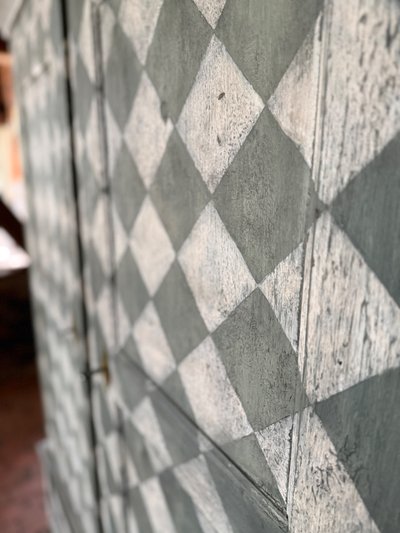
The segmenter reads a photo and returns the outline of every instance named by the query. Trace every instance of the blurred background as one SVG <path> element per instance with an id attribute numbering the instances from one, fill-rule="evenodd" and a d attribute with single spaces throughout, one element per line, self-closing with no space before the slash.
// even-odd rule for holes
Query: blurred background
<path id="1" fill-rule="evenodd" d="M 0 533 L 43 533 L 48 531 L 44 510 L 42 481 L 36 446 L 43 436 L 43 424 L 34 349 L 29 299 L 28 273 L 30 260 L 24 246 L 23 227 L 27 215 L 23 172 L 18 137 L 18 117 L 12 80 L 12 57 L 6 41 L 0 35 L 0 473 Z"/>

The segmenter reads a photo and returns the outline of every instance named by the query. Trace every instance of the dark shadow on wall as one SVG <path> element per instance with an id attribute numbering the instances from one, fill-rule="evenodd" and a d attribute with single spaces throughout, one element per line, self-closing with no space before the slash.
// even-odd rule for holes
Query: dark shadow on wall
<path id="1" fill-rule="evenodd" d="M 39 462 L 35 449 L 37 442 L 43 438 L 43 423 L 34 351 L 29 301 L 27 270 L 19 270 L 0 277 L 0 529 L 1 533 L 44 533 L 48 531 L 47 522 L 44 511 L 42 482 Z"/>

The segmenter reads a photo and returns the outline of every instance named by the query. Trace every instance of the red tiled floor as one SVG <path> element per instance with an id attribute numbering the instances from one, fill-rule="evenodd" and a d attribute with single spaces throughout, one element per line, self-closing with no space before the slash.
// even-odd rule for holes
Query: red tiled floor
<path id="1" fill-rule="evenodd" d="M 11 331 L 7 333 L 4 328 L 4 320 L 0 330 L 0 533 L 43 533 L 48 531 L 43 504 L 43 494 L 40 467 L 35 450 L 36 443 L 43 438 L 43 426 L 35 363 L 33 359 L 33 350 L 30 337 L 25 333 L 30 329 L 19 322 L 27 319 L 28 314 L 23 309 L 21 314 L 15 313 L 14 324 L 17 335 L 23 331 L 25 337 L 16 342 Z M 0 291 L 0 305 L 3 309 L 0 314 L 5 314 L 5 302 L 10 303 L 10 294 L 5 298 L 4 291 Z M 23 305 L 23 299 L 18 305 Z"/>

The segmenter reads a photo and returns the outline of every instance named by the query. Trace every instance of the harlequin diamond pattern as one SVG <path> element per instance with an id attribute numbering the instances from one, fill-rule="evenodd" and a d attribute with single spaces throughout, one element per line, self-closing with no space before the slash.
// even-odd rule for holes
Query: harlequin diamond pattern
<path id="1" fill-rule="evenodd" d="M 231 522 L 236 523 L 234 507 L 239 505 L 254 516 L 250 522 L 261 525 L 261 531 L 275 531 L 274 526 L 264 519 L 258 508 L 241 503 L 241 493 L 233 494 L 230 504 L 223 500 L 222 484 L 230 483 L 229 474 L 234 464 L 226 465 L 215 445 L 193 425 L 185 423 L 181 413 L 175 409 L 168 398 L 158 389 L 151 390 L 146 383 L 146 377 L 120 354 L 115 362 L 127 369 L 131 366 L 132 380 L 141 391 L 137 396 L 137 401 L 130 410 L 124 409 L 125 459 L 125 470 L 128 474 L 129 497 L 126 505 L 134 520 L 141 524 L 151 523 L 156 530 L 171 527 L 173 532 L 180 529 L 182 520 L 194 531 L 208 531 L 212 524 L 218 524 L 227 531 L 231 531 Z M 242 411 L 243 426 L 234 421 L 234 415 L 241 409 L 237 399 L 232 396 L 226 405 L 233 401 L 236 407 L 231 412 L 233 418 L 224 420 L 220 417 L 223 427 L 214 426 L 223 443 L 228 433 L 238 439 L 232 444 L 240 444 L 244 434 L 253 437 L 253 455 L 258 453 L 264 462 L 264 454 Z M 267 438 L 281 439 L 282 453 L 285 454 L 288 422 L 270 431 L 273 436 L 266 435 L 262 443 L 265 447 Z M 217 395 L 223 391 L 216 384 L 220 377 L 217 371 L 216 381 L 209 385 L 209 391 L 213 389 Z M 210 346 L 199 351 L 211 349 L 210 356 L 203 364 L 207 364 L 213 360 L 215 349 Z M 269 469 L 270 487 L 279 492 L 272 473 Z M 176 512 L 184 501 L 184 514 Z M 198 486 L 203 487 L 201 492 L 197 491 Z M 199 356 L 193 353 L 193 360 Z M 224 373 L 222 366 L 219 371 Z"/>
<path id="2" fill-rule="evenodd" d="M 62 22 L 59 2 L 30 2 L 29 8 L 21 10 L 16 29 L 21 38 L 15 48 L 15 59 L 18 66 L 15 74 L 15 85 L 20 98 L 25 172 L 27 176 L 29 219 L 28 240 L 32 262 L 31 271 L 32 306 L 35 316 L 34 321 L 46 432 L 43 457 L 49 492 L 48 502 L 58 521 L 53 523 L 54 530 L 68 530 L 68 517 L 56 510 L 62 499 L 73 514 L 79 516 L 84 530 L 90 532 L 96 532 L 96 505 L 93 478 L 94 474 L 87 391 L 81 374 L 85 369 L 85 354 L 83 336 L 82 300 L 73 186 L 65 82 L 64 46 L 62 36 Z M 82 90 L 82 145 L 88 148 L 88 160 L 90 164 L 96 164 L 98 126 L 90 99 L 86 98 Z M 84 87 L 89 78 L 83 57 L 85 53 L 83 49 L 75 64 Z M 86 41 L 85 33 L 80 31 L 82 47 Z M 87 124 L 95 135 L 90 135 Z"/>
<path id="3" fill-rule="evenodd" d="M 138 88 L 140 76 L 140 65 L 131 42 L 117 23 L 104 29 L 104 33 L 107 31 L 110 37 L 110 48 L 105 69 L 105 84 L 111 96 L 108 101 L 113 114 L 120 128 L 124 128 L 127 120 L 126 109 L 130 108 Z M 130 76 L 127 80 L 125 76 Z"/>
<path id="4" fill-rule="evenodd" d="M 195 0 L 195 2 L 201 12 L 207 20 L 212 27 L 215 28 L 222 11 L 224 7 L 226 0 L 217 0 L 213 1 L 209 0 Z"/>
<path id="5" fill-rule="evenodd" d="M 392 495 L 398 492 L 398 484 L 375 448 L 363 449 L 367 432 L 382 432 L 386 454 L 396 454 L 395 416 L 379 416 L 396 395 L 398 387 L 400 313 L 398 283 L 394 282 L 397 261 L 398 193 L 398 106 L 393 105 L 397 92 L 399 39 L 392 30 L 388 7 L 371 7 L 374 17 L 356 10 L 348 17 L 348 3 L 340 0 L 321 17 L 322 1 L 307 0 L 300 10 L 288 0 L 273 8 L 262 0 L 181 0 L 114 0 L 99 7 L 103 57 L 98 56 L 91 34 L 95 2 L 75 3 L 73 71 L 76 106 L 75 128 L 82 218 L 91 364 L 97 367 L 110 358 L 112 385 L 97 375 L 94 395 L 102 522 L 107 531 L 159 531 L 286 531 L 288 514 L 292 531 L 390 531 L 388 517 L 399 511 L 394 503 L 378 496 L 389 486 Z M 50 191 L 43 192 L 49 209 L 36 215 L 44 234 L 37 244 L 37 256 L 48 257 L 47 274 L 62 264 L 62 253 L 50 247 L 48 237 L 57 218 Z M 51 136 L 45 127 L 33 142 L 37 172 L 49 172 L 50 164 L 42 147 Z M 76 431 L 60 416 L 57 432 L 71 432 L 66 441 L 72 450 Z M 34 277 L 38 294 L 44 302 L 49 293 L 39 270 Z M 364 56 L 371 55 L 375 72 L 365 78 Z M 329 58 L 330 75 L 321 83 L 320 65 Z M 35 94 L 40 103 L 46 100 L 45 86 L 38 85 Z M 359 35 L 367 35 L 366 50 L 359 50 Z M 320 175 L 313 166 L 315 154 L 322 160 Z M 343 39 L 320 40 L 324 31 Z M 322 128 L 320 102 L 328 109 Z M 95 85 L 103 83 L 104 101 L 100 99 Z M 49 287 L 64 277 L 56 272 Z M 333 48 L 321 55 L 322 43 Z M 368 479 L 378 480 L 370 491 Z M 57 318 L 62 310 L 52 303 Z M 355 411 L 365 423 L 353 420 Z M 55 375 L 55 386 L 64 381 Z"/>
<path id="6" fill-rule="evenodd" d="M 146 65 L 146 71 L 152 80 L 162 102 L 165 116 L 169 116 L 175 123 L 178 119 L 181 111 L 193 84 L 212 34 L 211 28 L 201 14 L 192 0 L 165 0 L 161 9 L 153 40 L 149 49 Z"/>
<path id="7" fill-rule="evenodd" d="M 148 50 L 153 38 L 154 32 L 161 7 L 164 0 L 155 0 L 151 2 L 144 2 L 140 0 L 122 0 L 118 18 L 123 29 L 126 34 L 131 40 L 135 46 L 136 52 L 142 64 L 145 63 Z"/>
<path id="8" fill-rule="evenodd" d="M 318 375 L 320 360 L 313 355 L 304 377 L 304 345 L 298 330 L 307 305 L 302 298 L 304 265 L 309 261 L 315 231 L 316 276 L 323 276 L 331 252 L 321 250 L 326 213 L 317 220 L 313 210 L 320 207 L 318 188 L 311 179 L 319 79 L 321 19 L 317 3 L 309 1 L 287 54 L 287 69 L 261 87 L 262 74 L 255 71 L 251 59 L 242 71 L 243 52 L 238 52 L 226 25 L 229 13 L 236 13 L 236 2 L 199 2 L 184 2 L 180 16 L 196 27 L 195 33 L 178 35 L 173 0 L 137 10 L 135 23 L 121 19 L 129 4 L 123 1 L 117 24 L 121 25 L 142 66 L 131 86 L 138 87 L 131 103 L 122 104 L 106 86 L 106 111 L 109 137 L 114 239 L 117 262 L 117 289 L 120 357 L 139 367 L 168 395 L 205 434 L 179 438 L 171 428 L 163 401 L 151 387 L 140 386 L 133 399 L 126 378 L 118 387 L 119 400 L 126 411 L 128 433 L 126 458 L 130 491 L 127 506 L 134 527 L 176 532 L 189 519 L 191 531 L 229 530 L 241 520 L 224 498 L 225 479 L 211 469 L 208 455 L 220 447 L 281 508 L 287 504 L 291 437 L 300 421 L 295 413 L 311 403 L 330 396 L 398 364 L 396 357 L 362 367 L 361 361 L 353 361 L 354 370 L 331 369 L 330 375 Z M 372 531 L 376 527 L 366 507 L 371 503 L 361 499 L 350 477 L 346 477 L 347 492 L 360 508 L 357 520 Z M 389 301 L 375 312 L 389 329 L 399 323 L 395 304 Z M 364 288 L 356 287 L 362 297 L 366 290 L 385 291 L 361 264 Z M 338 250 L 351 261 L 363 261 L 334 230 Z M 309 327 L 332 339 L 323 320 L 324 310 L 314 304 L 323 321 Z M 378 334 L 367 315 L 365 327 L 373 350 Z M 345 190 L 335 210 L 343 221 L 360 231 L 357 225 L 343 216 Z M 210 493 L 210 501 L 199 497 L 192 477 Z M 309 456 L 300 473 L 300 483 L 306 478 L 314 458 Z M 396 354 L 396 335 L 393 329 L 383 334 Z M 174 43 L 180 37 L 188 54 L 178 58 Z M 311 299 L 321 289 L 317 278 L 311 278 Z M 185 502 L 185 513 L 176 517 L 175 500 Z M 148 21 L 135 36 L 131 32 L 142 17 Z M 302 507 L 302 496 L 295 490 L 294 511 Z M 354 344 L 339 357 L 344 360 L 359 349 Z M 185 65 L 189 89 L 181 80 L 181 70 Z M 217 31 L 211 36 L 199 14 Z M 319 422 L 302 430 L 321 431 Z M 338 509 L 344 504 L 343 496 L 336 491 Z M 353 230 L 353 242 L 364 242 Z M 126 80 L 137 69 L 135 60 Z M 288 20 L 294 15 L 285 3 Z M 340 458 L 334 467 L 342 473 Z M 316 516 L 323 509 L 316 504 Z"/>
<path id="9" fill-rule="evenodd" d="M 172 124 L 169 118 L 162 116 L 161 102 L 152 83 L 145 72 L 142 75 L 137 94 L 132 109 L 124 135 L 127 145 L 130 149 L 144 183 L 148 188 L 152 184 L 155 174 L 165 150 L 172 128 Z"/>
<path id="10" fill-rule="evenodd" d="M 149 197 L 147 197 L 143 203 L 142 207 L 138 215 L 132 231 L 130 245 L 139 269 L 149 292 L 152 295 L 156 292 L 174 259 L 174 253 L 173 248 L 167 233 Z"/>
<path id="11" fill-rule="evenodd" d="M 179 261 L 203 318 L 209 330 L 214 330 L 255 287 L 255 283 L 241 255 L 222 222 L 212 203 L 209 203 L 203 211 L 190 234 L 178 254 Z"/>
<path id="12" fill-rule="evenodd" d="M 178 130 L 203 178 L 212 193 L 215 189 L 223 175 L 252 128 L 264 106 L 261 99 L 234 63 L 222 43 L 214 36 L 211 40 L 204 57 L 192 89 L 184 106 L 177 125 Z"/>

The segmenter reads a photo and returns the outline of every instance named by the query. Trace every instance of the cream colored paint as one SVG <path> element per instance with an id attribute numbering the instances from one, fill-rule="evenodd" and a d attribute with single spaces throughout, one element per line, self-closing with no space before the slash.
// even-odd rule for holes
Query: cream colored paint
<path id="1" fill-rule="evenodd" d="M 307 408 L 302 414 L 300 443 L 296 465 L 296 483 L 294 491 L 292 512 L 290 516 L 290 533 L 327 533 L 359 532 L 380 533 L 372 519 L 345 468 L 339 460 L 334 446 L 330 440 L 319 419 L 311 408 Z"/>
<path id="2" fill-rule="evenodd" d="M 350 3 L 346 0 L 339 0 L 331 3 L 329 16 L 325 30 L 329 36 L 329 55 L 327 62 L 325 109 L 323 124 L 321 165 L 319 182 L 319 196 L 326 203 L 330 202 L 365 165 L 375 157 L 400 129 L 400 107 L 398 101 L 400 89 L 400 38 L 395 38 L 400 12 L 400 4 L 395 0 L 362 0 Z M 390 47 L 384 44 L 392 37 Z"/>
<path id="3" fill-rule="evenodd" d="M 168 507 L 163 491 L 158 478 L 153 477 L 143 483 L 140 487 L 140 491 L 142 495 L 154 533 L 177 533 L 171 516 Z"/>
<path id="4" fill-rule="evenodd" d="M 169 346 L 154 304 L 149 302 L 135 324 L 133 330 L 137 348 L 141 357 L 143 366 L 149 376 L 157 383 L 162 383 L 175 368 L 175 360 Z"/>
<path id="5" fill-rule="evenodd" d="M 320 14 L 315 25 L 309 33 L 267 104 L 270 110 L 277 120 L 285 133 L 291 138 L 298 147 L 308 165 L 311 167 L 313 150 L 318 91 L 320 55 L 321 44 L 320 40 L 321 18 Z"/>
<path id="6" fill-rule="evenodd" d="M 316 222 L 312 275 L 310 290 L 307 335 L 305 389 L 311 400 L 322 400 L 355 384 L 362 380 L 400 365 L 400 310 L 384 287 L 345 234 L 336 225 L 327 211 Z"/>
<path id="7" fill-rule="evenodd" d="M 274 271 L 265 278 L 260 287 L 270 304 L 287 337 L 296 351 L 298 344 L 298 320 L 303 264 L 303 242 L 300 245 L 275 267 Z"/>
<path id="8" fill-rule="evenodd" d="M 140 175 L 146 187 L 149 188 L 153 181 L 154 177 L 162 158 L 171 132 L 173 128 L 172 121 L 168 118 L 164 121 L 161 115 L 160 110 L 161 103 L 156 91 L 146 72 L 143 72 L 137 92 L 124 134 L 124 138 L 129 149 L 136 164 Z"/>
<path id="9" fill-rule="evenodd" d="M 80 55 L 89 77 L 93 84 L 95 81 L 95 57 L 94 42 L 92 16 L 92 4 L 91 0 L 83 0 L 82 21 L 81 19 L 80 27 L 79 44 L 78 46 Z"/>
<path id="10" fill-rule="evenodd" d="M 119 12 L 118 18 L 121 25 L 126 34 L 133 43 L 138 57 L 141 63 L 145 64 L 148 51 L 151 44 L 161 8 L 164 0 L 122 0 L 121 6 Z"/>
<path id="11" fill-rule="evenodd" d="M 158 214 L 148 196 L 144 201 L 136 219 L 132 232 L 130 242 L 130 246 L 145 284 L 150 294 L 154 295 L 173 262 L 175 255 L 171 242 Z"/>
<path id="12" fill-rule="evenodd" d="M 104 113 L 106 129 L 107 143 L 107 162 L 108 168 L 109 178 L 113 179 L 115 165 L 118 154 L 122 144 L 122 134 L 118 125 L 114 117 L 110 107 L 107 101 L 105 101 L 104 106 Z"/>
<path id="13" fill-rule="evenodd" d="M 268 464 L 276 480 L 280 492 L 285 502 L 287 498 L 287 492 L 289 469 L 290 450 L 292 425 L 293 425 L 292 417 L 288 416 L 279 421 L 256 433 L 256 436 Z"/>
<path id="14" fill-rule="evenodd" d="M 96 252 L 104 273 L 107 275 L 111 274 L 112 262 L 110 244 L 110 230 L 108 208 L 108 198 L 102 194 L 98 198 L 91 226 L 88 228 L 90 233 L 93 246 Z"/>
<path id="15" fill-rule="evenodd" d="M 115 349 L 115 338 L 114 323 L 113 306 L 111 289 L 107 283 L 103 288 L 96 305 L 97 314 L 106 346 L 111 355 Z"/>
<path id="16" fill-rule="evenodd" d="M 262 100 L 238 68 L 221 42 L 213 35 L 206 52 L 195 81 L 178 121 L 177 128 L 206 184 L 211 192 L 215 190 L 225 172 L 255 123 L 264 106 Z"/>
<path id="17" fill-rule="evenodd" d="M 241 254 L 226 229 L 212 203 L 210 203 L 203 211 L 187 239 L 178 254 L 178 258 L 204 321 L 210 332 L 214 330 L 247 295 L 255 288 L 256 284 Z"/>
<path id="18" fill-rule="evenodd" d="M 195 506 L 205 518 L 210 525 L 211 523 L 217 532 L 221 533 L 233 533 L 232 529 L 213 481 L 206 462 L 203 456 L 200 456 L 175 468 L 174 472 L 183 489 L 189 494 Z"/>
<path id="19" fill-rule="evenodd" d="M 217 348 L 209 336 L 192 352 L 185 359 L 179 366 L 179 373 L 187 396 L 192 408 L 196 422 L 205 433 L 219 444 L 223 444 L 250 434 L 252 430 L 242 405 L 228 378 L 225 368 L 218 355 Z"/>
<path id="20" fill-rule="evenodd" d="M 157 417 L 150 399 L 146 396 L 142 401 L 135 409 L 131 416 L 131 420 L 139 432 L 143 437 L 145 441 L 150 460 L 155 471 L 160 472 L 172 465 L 172 460 L 167 448 L 164 437 L 161 431 Z"/>
<path id="21" fill-rule="evenodd" d="M 225 5 L 226 0 L 194 0 L 197 6 L 210 25 L 215 29 L 216 26 Z"/>

